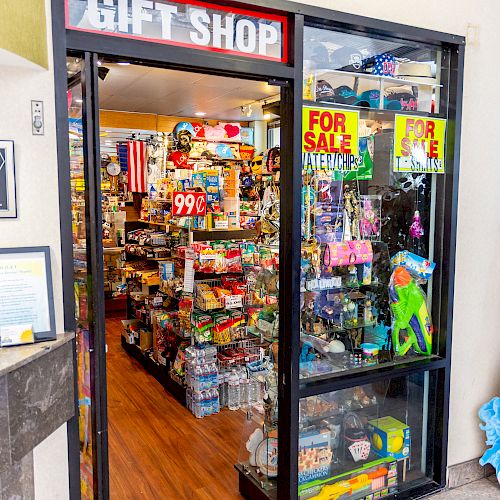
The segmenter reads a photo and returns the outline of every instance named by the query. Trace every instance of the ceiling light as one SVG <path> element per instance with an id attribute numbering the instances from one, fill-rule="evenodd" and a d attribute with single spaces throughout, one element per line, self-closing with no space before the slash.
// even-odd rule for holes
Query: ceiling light
<path id="1" fill-rule="evenodd" d="M 81 103 L 84 101 L 81 99 L 75 99 L 75 102 L 77 103 Z"/>
<path id="2" fill-rule="evenodd" d="M 271 114 L 269 113 L 265 113 L 263 117 L 265 121 L 266 120 L 270 120 L 271 118 Z"/>
<path id="3" fill-rule="evenodd" d="M 195 115 L 196 116 L 202 117 L 206 115 L 206 113 L 204 112 L 196 112 Z"/>
<path id="4" fill-rule="evenodd" d="M 102 61 L 100 60 L 98 60 L 97 64 L 98 66 L 102 66 Z"/>
<path id="5" fill-rule="evenodd" d="M 118 65 L 122 65 L 125 66 L 130 65 L 130 62 L 117 62 Z"/>

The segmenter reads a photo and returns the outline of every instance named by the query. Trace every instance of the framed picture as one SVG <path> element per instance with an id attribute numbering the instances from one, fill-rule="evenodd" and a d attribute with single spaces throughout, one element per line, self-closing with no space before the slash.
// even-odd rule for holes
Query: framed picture
<path id="1" fill-rule="evenodd" d="M 50 247 L 32 247 L 30 248 L 0 248 L 0 327 L 24 325 L 32 325 L 35 341 L 56 339 L 54 306 L 50 252 Z"/>
<path id="2" fill-rule="evenodd" d="M 0 218 L 17 218 L 16 184 L 15 171 L 14 146 L 14 141 L 6 140 L 0 140 Z"/>

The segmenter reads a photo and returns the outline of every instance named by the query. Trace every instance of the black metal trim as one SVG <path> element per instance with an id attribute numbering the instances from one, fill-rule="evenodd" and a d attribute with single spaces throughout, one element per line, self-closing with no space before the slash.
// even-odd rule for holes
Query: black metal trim
<path id="1" fill-rule="evenodd" d="M 297 15 L 294 22 L 290 22 L 291 30 L 290 58 L 295 64 L 295 74 L 291 87 L 283 89 L 281 114 L 282 120 L 281 138 L 282 150 L 282 172 L 280 178 L 281 219 L 280 228 L 280 248 L 279 355 L 278 371 L 279 389 L 279 415 L 278 426 L 280 435 L 278 457 L 278 498 L 296 498 L 298 485 L 298 424 L 299 420 L 298 397 L 300 336 L 300 277 L 301 231 L 302 149 L 301 131 L 302 115 L 302 55 L 303 47 L 302 38 L 304 19 L 302 15 Z"/>
<path id="2" fill-rule="evenodd" d="M 67 83 L 65 26 L 64 17 L 57 14 L 60 4 L 60 0 L 51 0 L 54 71 L 55 101 L 57 140 L 59 211 L 61 239 L 62 281 L 64 328 L 68 331 L 75 331 L 76 327 L 73 276 L 72 216 L 71 207 L 71 191 L 69 161 L 69 129 L 67 115 Z M 74 415 L 67 423 L 69 485 L 69 495 L 72 500 L 81 500 L 80 467 L 79 408 L 78 401 L 78 368 L 76 347 L 77 339 L 72 340 L 73 354 L 74 404 Z"/>
<path id="3" fill-rule="evenodd" d="M 94 476 L 98 498 L 109 498 L 108 443 L 107 436 L 107 399 L 105 323 L 104 264 L 102 234 L 102 216 L 99 125 L 98 74 L 98 59 L 97 54 L 86 52 L 84 58 L 85 67 L 82 73 L 82 96 L 84 103 L 84 149 L 88 179 L 87 190 L 88 199 L 87 240 L 87 248 L 92 274 L 91 287 L 92 323 L 93 349 L 94 379 L 91 383 L 94 389 L 92 402 L 96 427 L 94 440 L 96 454 Z"/>
<path id="4" fill-rule="evenodd" d="M 448 236 L 445 241 L 444 253 L 447 254 L 446 267 L 447 288 L 443 289 L 446 301 L 441 304 L 443 311 L 442 316 L 446 315 L 446 334 L 444 355 L 446 362 L 446 368 L 442 375 L 441 385 L 439 383 L 438 399 L 441 403 L 441 410 L 437 426 L 442 432 L 439 448 L 438 460 L 439 482 L 442 488 L 446 487 L 446 476 L 448 447 L 450 390 L 452 337 L 455 276 L 458 209 L 458 199 L 462 118 L 462 103 L 465 47 L 460 45 L 450 49 L 450 59 L 449 103 L 454 104 L 449 107 L 448 126 L 454 125 L 454 135 L 448 133 L 447 144 L 447 164 L 450 165 L 453 159 L 451 179 L 447 179 L 446 193 L 445 197 L 449 200 L 445 213 L 444 234 Z"/>
<path id="5" fill-rule="evenodd" d="M 441 369 L 447 367 L 447 361 L 443 359 L 429 359 L 425 358 L 420 360 L 399 365 L 381 366 L 380 368 L 364 372 L 350 371 L 346 372 L 344 376 L 340 377 L 329 378 L 308 384 L 304 383 L 300 388 L 300 398 L 308 397 L 340 390 L 345 388 L 363 385 L 384 379 L 402 377 L 417 373 Z"/>
<path id="6" fill-rule="evenodd" d="M 145 41 L 122 38 L 115 38 L 111 36 L 76 31 L 66 30 L 68 49 L 83 50 L 116 57 L 127 58 L 132 62 L 141 62 L 150 65 L 167 65 L 171 69 L 180 69 L 193 72 L 208 73 L 215 71 L 224 72 L 224 76 L 243 77 L 247 79 L 260 80 L 264 77 L 282 79 L 293 78 L 293 68 L 283 64 L 241 57 L 209 53 L 199 50 L 153 43 Z"/>

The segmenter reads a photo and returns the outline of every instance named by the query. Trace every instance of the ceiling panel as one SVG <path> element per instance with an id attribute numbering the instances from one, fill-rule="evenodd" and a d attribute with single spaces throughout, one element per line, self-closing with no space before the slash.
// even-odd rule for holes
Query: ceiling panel
<path id="1" fill-rule="evenodd" d="M 180 116 L 193 116 L 196 111 L 206 112 L 206 117 L 223 120 L 262 119 L 260 105 L 254 102 L 279 95 L 279 88 L 270 86 L 264 82 L 260 82 L 192 73 L 135 65 L 102 64 L 110 70 L 105 81 L 100 80 L 99 92 L 101 109 Z M 253 102 L 254 116 L 248 118 L 242 115 L 241 107 Z"/>

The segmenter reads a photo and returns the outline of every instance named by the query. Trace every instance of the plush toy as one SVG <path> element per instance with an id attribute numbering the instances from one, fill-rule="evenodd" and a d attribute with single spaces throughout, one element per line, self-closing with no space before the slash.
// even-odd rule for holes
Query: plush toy
<path id="1" fill-rule="evenodd" d="M 486 444 L 490 446 L 485 452 L 479 461 L 480 465 L 483 466 L 489 463 L 496 469 L 496 476 L 499 483 L 500 483 L 500 397 L 496 397 L 481 407 L 478 414 L 481 420 L 485 422 L 485 426 L 480 424 L 480 428 L 486 432 Z"/>

